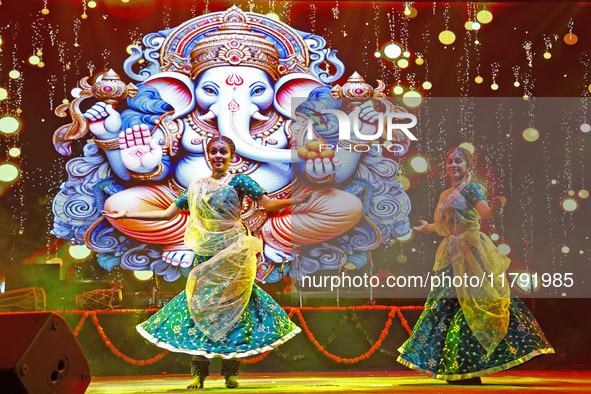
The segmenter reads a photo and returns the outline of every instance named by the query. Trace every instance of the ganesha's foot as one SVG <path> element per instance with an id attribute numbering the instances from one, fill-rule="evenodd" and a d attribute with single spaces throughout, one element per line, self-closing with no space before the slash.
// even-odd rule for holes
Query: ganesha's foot
<path id="1" fill-rule="evenodd" d="M 173 266 L 179 266 L 183 268 L 192 266 L 195 256 L 195 252 L 188 250 L 165 250 L 162 255 L 162 259 L 167 263 L 171 264 Z"/>

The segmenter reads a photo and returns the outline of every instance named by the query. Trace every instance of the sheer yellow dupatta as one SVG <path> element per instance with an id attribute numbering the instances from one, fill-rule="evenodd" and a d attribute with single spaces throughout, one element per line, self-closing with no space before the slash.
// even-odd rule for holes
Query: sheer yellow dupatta
<path id="1" fill-rule="evenodd" d="M 186 292 L 190 314 L 198 329 L 213 341 L 219 341 L 235 325 L 248 304 L 256 274 L 256 254 L 262 250 L 262 242 L 257 238 L 250 235 L 240 221 L 241 202 L 237 193 L 229 184 L 233 175 L 227 175 L 221 179 L 205 178 L 194 181 L 189 188 L 188 194 L 190 218 L 185 235 L 185 244 L 199 255 L 212 257 L 191 270 L 187 279 Z"/>
<path id="2" fill-rule="evenodd" d="M 466 183 L 453 190 L 448 190 L 442 194 L 435 213 L 435 228 L 438 234 L 445 237 L 437 251 L 434 270 L 439 271 L 452 263 L 454 277 L 462 277 L 462 286 L 456 286 L 456 293 L 467 323 L 475 336 L 490 355 L 505 336 L 508 330 L 509 316 L 510 293 L 505 274 L 510 262 L 509 258 L 501 254 L 487 235 L 479 231 L 479 216 L 475 209 L 469 206 L 461 191 Z M 479 283 L 474 279 L 470 282 L 471 277 L 476 277 Z"/>

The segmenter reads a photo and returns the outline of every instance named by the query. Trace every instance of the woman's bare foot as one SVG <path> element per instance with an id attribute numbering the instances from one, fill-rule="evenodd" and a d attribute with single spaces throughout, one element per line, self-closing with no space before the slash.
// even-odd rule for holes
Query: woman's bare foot
<path id="1" fill-rule="evenodd" d="M 206 377 L 204 376 L 195 376 L 194 380 L 193 381 L 187 388 L 188 389 L 200 389 L 204 388 L 204 384 Z"/>
<path id="2" fill-rule="evenodd" d="M 239 386 L 236 375 L 231 375 L 227 377 L 226 378 L 225 386 L 228 388 L 235 388 Z"/>

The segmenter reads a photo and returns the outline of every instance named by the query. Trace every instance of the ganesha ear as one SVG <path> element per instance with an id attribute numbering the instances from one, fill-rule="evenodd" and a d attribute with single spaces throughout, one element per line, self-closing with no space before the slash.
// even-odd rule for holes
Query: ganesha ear
<path id="1" fill-rule="evenodd" d="M 275 93 L 274 104 L 279 113 L 286 117 L 290 118 L 292 115 L 292 106 L 297 99 L 300 99 L 300 103 L 306 100 L 311 91 L 315 88 L 326 85 L 310 75 L 302 73 L 292 73 L 280 78 L 275 85 Z"/>
<path id="2" fill-rule="evenodd" d="M 174 109 L 173 120 L 188 114 L 193 109 L 195 104 L 194 85 L 193 81 L 187 76 L 176 72 L 164 72 L 155 75 L 147 80 L 142 84 L 151 86 L 157 89 L 162 99 L 171 105 Z"/>

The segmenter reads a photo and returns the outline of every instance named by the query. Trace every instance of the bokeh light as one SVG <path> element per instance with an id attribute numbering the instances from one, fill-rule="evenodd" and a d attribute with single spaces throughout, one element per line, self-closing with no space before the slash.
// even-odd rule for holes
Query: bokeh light
<path id="1" fill-rule="evenodd" d="M 470 31 L 474 30 L 472 28 L 473 21 L 470 20 L 465 22 L 464 26 L 466 30 Z"/>
<path id="2" fill-rule="evenodd" d="M 561 204 L 562 208 L 564 211 L 569 213 L 574 212 L 578 209 L 578 202 L 573 198 L 568 197 L 568 198 L 563 199 Z"/>
<path id="3" fill-rule="evenodd" d="M 20 131 L 22 127 L 22 123 L 19 118 L 11 115 L 8 115 L 0 117 L 0 133 L 7 135 L 12 135 Z"/>
<path id="4" fill-rule="evenodd" d="M 407 234 L 403 236 L 394 238 L 399 242 L 403 243 L 407 243 L 409 242 L 413 239 L 414 235 L 414 231 L 413 233 L 412 231 Z"/>
<path id="5" fill-rule="evenodd" d="M 428 90 L 430 90 L 432 87 L 432 83 L 429 81 L 424 81 L 422 85 L 423 89 Z"/>
<path id="6" fill-rule="evenodd" d="M 584 123 L 580 125 L 580 131 L 584 133 L 589 133 L 587 132 L 591 131 L 591 125 L 588 124 L 588 123 Z"/>
<path id="7" fill-rule="evenodd" d="M 266 18 L 267 16 L 268 18 L 276 21 L 280 21 L 280 16 L 275 13 L 271 12 L 271 13 L 266 14 Z"/>
<path id="8" fill-rule="evenodd" d="M 581 189 L 580 191 L 579 189 L 578 195 L 581 199 L 585 199 L 589 197 L 589 192 L 585 189 Z"/>
<path id="9" fill-rule="evenodd" d="M 476 76 L 474 80 L 477 84 L 481 84 L 483 82 L 483 78 L 480 76 Z"/>
<path id="10" fill-rule="evenodd" d="M 390 59 L 396 59 L 401 56 L 402 52 L 402 47 L 397 43 L 392 42 L 386 45 L 383 50 L 384 55 Z"/>
<path id="11" fill-rule="evenodd" d="M 427 159 L 424 157 L 420 155 L 415 155 L 415 156 L 411 158 L 409 163 L 411 168 L 417 173 L 423 173 L 427 172 L 429 168 L 429 164 Z"/>
<path id="12" fill-rule="evenodd" d="M 82 244 L 84 245 L 70 245 L 68 249 L 68 252 L 71 257 L 77 260 L 83 260 L 89 257 L 92 253 L 92 251 L 86 247 L 86 245 Z"/>
<path id="13" fill-rule="evenodd" d="M 408 67 L 410 64 L 408 60 L 403 58 L 400 58 L 396 63 L 396 64 L 398 67 L 403 69 Z"/>
<path id="14" fill-rule="evenodd" d="M 539 138 L 539 133 L 537 129 L 530 127 L 531 128 L 527 128 L 524 130 L 522 135 L 524 140 L 528 142 L 534 142 L 538 140 Z"/>
<path id="15" fill-rule="evenodd" d="M 550 52 L 545 52 L 543 55 L 544 59 L 548 60 L 549 59 L 550 59 L 552 55 L 551 54 Z"/>
<path id="16" fill-rule="evenodd" d="M 440 42 L 445 45 L 449 45 L 453 43 L 456 39 L 455 35 L 452 31 L 448 30 L 443 30 L 445 31 L 440 32 L 438 37 Z"/>
<path id="17" fill-rule="evenodd" d="M 472 143 L 467 142 L 463 142 L 458 146 L 461 148 L 465 149 L 471 153 L 472 154 L 474 154 L 475 150 L 475 148 Z"/>
<path id="18" fill-rule="evenodd" d="M 472 29 L 477 31 L 478 30 L 481 28 L 481 24 L 477 22 L 473 22 L 472 25 Z"/>
<path id="19" fill-rule="evenodd" d="M 153 271 L 145 270 L 142 271 L 133 271 L 133 274 L 136 279 L 142 281 L 147 281 L 153 278 Z"/>
<path id="20" fill-rule="evenodd" d="M 424 64 L 424 59 L 420 56 L 419 56 L 415 59 L 415 63 L 418 65 L 420 65 Z"/>
<path id="21" fill-rule="evenodd" d="M 498 84 L 494 83 L 492 84 L 491 85 L 491 89 L 494 90 L 498 90 L 499 86 Z"/>
<path id="22" fill-rule="evenodd" d="M 16 181 L 20 175 L 20 171 L 19 167 L 15 164 L 10 162 L 4 162 L 0 164 L 0 182 L 11 183 Z"/>
<path id="23" fill-rule="evenodd" d="M 552 185 L 555 185 L 559 182 L 555 179 L 552 179 L 551 182 Z"/>
<path id="24" fill-rule="evenodd" d="M 409 90 L 402 95 L 402 102 L 406 107 L 411 108 L 416 108 L 420 106 L 423 102 L 423 97 L 421 93 L 417 91 L 413 90 Z"/>
<path id="25" fill-rule="evenodd" d="M 561 248 L 561 252 L 565 254 L 569 253 L 570 252 L 570 248 L 568 246 L 564 246 Z"/>
<path id="26" fill-rule="evenodd" d="M 487 24 L 491 22 L 493 18 L 492 14 L 489 10 L 483 9 L 476 14 L 476 18 L 479 22 L 483 24 Z"/>
<path id="27" fill-rule="evenodd" d="M 381 53 L 379 51 L 375 51 L 377 52 L 374 52 L 374 56 L 375 58 L 379 58 L 381 57 Z"/>
<path id="28" fill-rule="evenodd" d="M 11 70 L 9 73 L 9 77 L 12 79 L 16 79 L 20 78 L 21 74 L 18 70 Z"/>
<path id="29" fill-rule="evenodd" d="M 511 252 L 511 247 L 507 244 L 503 243 L 498 245 L 498 249 L 500 252 L 502 254 L 506 256 L 510 254 Z"/>
<path id="30" fill-rule="evenodd" d="M 96 8 L 97 4 L 95 1 L 91 0 L 88 3 L 88 7 L 92 9 L 92 8 Z"/>
<path id="31" fill-rule="evenodd" d="M 400 95 L 404 92 L 404 88 L 402 86 L 396 85 L 398 86 L 393 87 L 392 92 L 396 95 Z"/>
<path id="32" fill-rule="evenodd" d="M 396 177 L 396 180 L 402 184 L 404 192 L 405 191 L 407 191 L 410 187 L 410 181 L 407 177 L 403 175 L 400 175 Z"/>
<path id="33" fill-rule="evenodd" d="M 33 55 L 28 58 L 28 62 L 32 65 L 38 65 L 41 59 L 36 55 Z"/>
<path id="34" fill-rule="evenodd" d="M 21 154 L 21 149 L 17 147 L 11 147 L 8 152 L 9 156 L 13 157 L 14 158 L 19 157 Z"/>
<path id="35" fill-rule="evenodd" d="M 396 257 L 396 261 L 400 264 L 404 264 L 406 263 L 408 259 L 406 255 L 402 254 L 401 254 Z"/>
<path id="36" fill-rule="evenodd" d="M 564 42 L 568 45 L 573 45 L 577 43 L 578 42 L 578 38 L 575 34 L 571 33 L 569 33 L 564 36 Z"/>
<path id="37" fill-rule="evenodd" d="M 568 193 L 569 196 L 574 196 L 575 194 L 574 190 L 569 190 Z"/>
<path id="38" fill-rule="evenodd" d="M 500 238 L 499 234 L 495 233 L 493 233 L 492 235 L 491 233 L 490 239 L 495 242 L 499 240 Z"/>
<path id="39" fill-rule="evenodd" d="M 8 92 L 5 88 L 1 87 L 0 88 L 0 101 L 1 101 L 5 100 L 8 96 Z"/>

